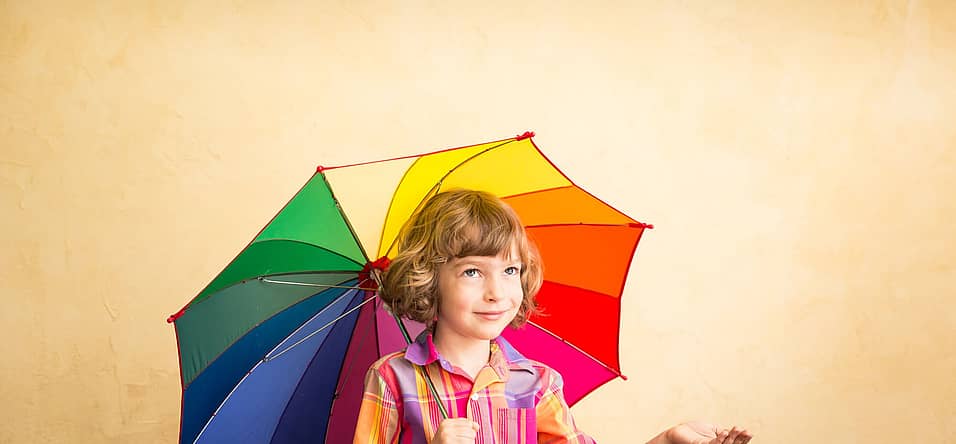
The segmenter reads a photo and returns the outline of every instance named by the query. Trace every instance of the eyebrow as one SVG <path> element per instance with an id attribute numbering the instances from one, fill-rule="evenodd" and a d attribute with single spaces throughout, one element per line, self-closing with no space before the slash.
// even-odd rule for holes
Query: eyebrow
<path id="1" fill-rule="evenodd" d="M 454 267 L 458 267 L 468 265 L 474 265 L 485 266 L 489 265 L 490 259 L 477 259 L 484 257 L 476 256 L 469 256 L 462 258 L 455 258 L 453 264 Z M 512 260 L 503 262 L 505 266 L 520 266 L 524 263 L 519 259 Z"/>

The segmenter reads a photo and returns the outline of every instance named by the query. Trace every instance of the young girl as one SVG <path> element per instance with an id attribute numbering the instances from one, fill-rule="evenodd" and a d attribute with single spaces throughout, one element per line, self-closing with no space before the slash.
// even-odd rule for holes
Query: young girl
<path id="1" fill-rule="evenodd" d="M 563 396 L 562 376 L 544 364 L 526 359 L 500 335 L 506 326 L 520 327 L 535 310 L 534 296 L 543 282 L 540 259 L 512 208 L 493 195 L 479 191 L 457 190 L 439 193 L 427 201 L 403 228 L 398 241 L 398 253 L 384 277 L 381 297 L 394 314 L 423 323 L 429 327 L 405 350 L 382 357 L 370 367 L 353 443 L 451 444 L 456 443 L 594 443 L 592 439 L 577 428 Z M 721 432 L 709 425 L 690 423 L 670 429 L 650 441 L 656 444 L 744 444 L 751 438 L 748 433 L 734 429 Z M 425 378 L 429 379 L 441 398 L 436 400 Z M 449 418 L 443 419 L 438 402 L 444 404 Z"/>

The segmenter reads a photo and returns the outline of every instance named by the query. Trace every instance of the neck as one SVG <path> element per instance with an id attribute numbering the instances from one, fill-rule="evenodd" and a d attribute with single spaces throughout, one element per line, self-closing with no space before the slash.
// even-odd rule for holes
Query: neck
<path id="1" fill-rule="evenodd" d="M 452 335 L 442 335 L 440 331 L 436 326 L 433 336 L 433 342 L 438 352 L 447 360 L 456 366 L 467 372 L 469 376 L 473 378 L 477 376 L 478 371 L 489 362 L 491 345 L 489 340 L 466 340 L 462 338 L 456 338 Z"/>

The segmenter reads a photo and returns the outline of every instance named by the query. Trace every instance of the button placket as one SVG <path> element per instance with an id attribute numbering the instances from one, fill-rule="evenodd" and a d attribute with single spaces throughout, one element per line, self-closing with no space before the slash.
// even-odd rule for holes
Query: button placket
<path id="1" fill-rule="evenodd" d="M 469 401 L 466 404 L 466 413 L 468 417 L 475 421 L 481 421 L 477 417 L 478 413 L 474 410 L 478 400 L 481 398 L 481 393 L 488 393 L 489 387 L 494 384 L 502 382 L 498 374 L 492 366 L 486 364 L 478 373 L 474 379 L 474 383 L 472 387 L 471 392 L 468 397 Z"/>
<path id="2" fill-rule="evenodd" d="M 478 391 L 481 389 L 476 389 L 478 386 L 474 386 L 471 393 L 468 397 L 469 400 L 466 404 L 466 416 L 474 421 L 479 421 L 477 412 L 476 411 L 476 403 L 480 397 Z"/>

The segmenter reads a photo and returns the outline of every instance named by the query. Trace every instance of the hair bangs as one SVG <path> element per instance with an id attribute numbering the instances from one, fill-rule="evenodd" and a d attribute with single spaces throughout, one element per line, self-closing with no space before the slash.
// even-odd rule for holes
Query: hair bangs
<path id="1" fill-rule="evenodd" d="M 511 256 L 520 239 L 523 230 L 518 221 L 508 217 L 508 213 L 494 207 L 493 211 L 480 211 L 477 217 L 466 219 L 451 227 L 452 229 L 445 232 L 449 238 L 438 244 L 445 247 L 441 254 L 449 258 L 458 258 L 470 256 Z M 493 210 L 486 208 L 479 208 L 486 210 Z"/>

